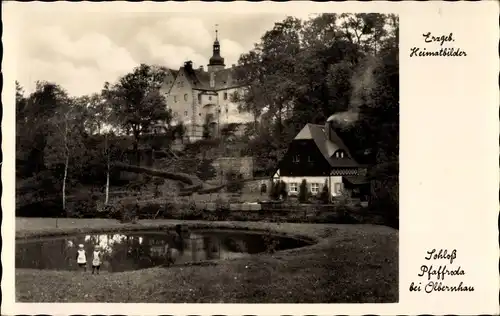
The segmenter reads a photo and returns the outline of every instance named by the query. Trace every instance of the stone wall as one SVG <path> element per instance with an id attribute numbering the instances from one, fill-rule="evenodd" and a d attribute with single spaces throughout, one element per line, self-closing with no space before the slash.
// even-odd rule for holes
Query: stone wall
<path id="1" fill-rule="evenodd" d="M 247 157 L 223 157 L 215 159 L 212 164 L 217 172 L 217 179 L 223 178 L 225 180 L 226 173 L 232 170 L 242 174 L 244 179 L 251 179 L 253 176 L 253 172 L 254 164 L 253 157 Z"/>

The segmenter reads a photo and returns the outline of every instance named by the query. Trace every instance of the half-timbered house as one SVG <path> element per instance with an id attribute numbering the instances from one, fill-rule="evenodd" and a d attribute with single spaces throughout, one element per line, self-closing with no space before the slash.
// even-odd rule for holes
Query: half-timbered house
<path id="1" fill-rule="evenodd" d="M 297 195 L 302 181 L 306 180 L 310 192 L 315 195 L 321 192 L 326 183 L 332 197 L 340 196 L 345 192 L 354 197 L 367 198 L 369 194 L 369 183 L 366 178 L 366 166 L 357 163 L 344 143 L 335 131 L 333 125 L 333 120 L 329 119 L 325 125 L 306 124 L 289 145 L 287 152 L 280 161 L 273 176 L 273 181 L 281 181 L 285 183 L 289 196 Z"/>

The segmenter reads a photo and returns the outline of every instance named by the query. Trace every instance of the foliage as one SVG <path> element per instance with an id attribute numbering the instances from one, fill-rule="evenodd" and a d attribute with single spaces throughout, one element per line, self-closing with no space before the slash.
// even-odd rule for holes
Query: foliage
<path id="1" fill-rule="evenodd" d="M 280 182 L 278 181 L 274 181 L 271 183 L 271 187 L 269 191 L 269 195 L 272 200 L 278 200 L 280 196 Z"/>
<path id="2" fill-rule="evenodd" d="M 299 194 L 298 198 L 300 203 L 305 203 L 308 201 L 309 193 L 309 192 L 306 179 L 303 179 L 299 187 Z"/>
<path id="3" fill-rule="evenodd" d="M 225 175 L 227 183 L 226 188 L 228 192 L 233 193 L 240 193 L 244 186 L 243 179 L 243 175 L 240 173 L 233 170 L 229 170 Z"/>
<path id="4" fill-rule="evenodd" d="M 326 204 L 330 202 L 331 199 L 328 185 L 328 181 L 326 179 L 323 187 L 319 195 L 319 199 L 322 203 Z"/>
<path id="5" fill-rule="evenodd" d="M 282 180 L 279 183 L 279 193 L 282 199 L 286 200 L 288 196 L 288 192 L 286 183 Z"/>
<path id="6" fill-rule="evenodd" d="M 138 146 L 139 136 L 150 131 L 154 124 L 161 122 L 169 125 L 172 118 L 171 111 L 166 109 L 166 101 L 164 96 L 160 93 L 160 89 L 166 74 L 164 69 L 150 66 L 142 63 L 131 72 L 119 78 L 118 82 L 112 85 L 107 83 L 103 90 L 103 96 L 111 106 L 115 114 L 114 123 L 118 126 L 128 135 L 132 135 L 135 139 L 134 148 L 137 154 L 137 164 L 139 163 Z"/>
<path id="7" fill-rule="evenodd" d="M 213 160 L 207 159 L 202 159 L 199 163 L 197 167 L 196 174 L 201 180 L 205 181 L 210 180 L 215 178 L 217 174 L 216 170 L 213 166 L 212 164 Z"/>

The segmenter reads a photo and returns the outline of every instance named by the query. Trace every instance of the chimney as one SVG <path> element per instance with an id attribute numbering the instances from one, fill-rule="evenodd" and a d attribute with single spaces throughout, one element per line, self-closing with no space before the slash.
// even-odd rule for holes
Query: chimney
<path id="1" fill-rule="evenodd" d="M 199 69 L 200 71 L 204 71 L 204 67 L 202 64 L 200 67 L 199 65 Z"/>
<path id="2" fill-rule="evenodd" d="M 192 61 L 186 61 L 184 64 L 184 68 L 189 72 L 191 72 L 193 69 L 192 65 Z"/>

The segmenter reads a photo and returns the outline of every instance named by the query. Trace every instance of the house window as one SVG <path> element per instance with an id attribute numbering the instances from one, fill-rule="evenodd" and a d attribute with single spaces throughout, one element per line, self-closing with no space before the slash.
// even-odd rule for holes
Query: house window
<path id="1" fill-rule="evenodd" d="M 226 92 L 224 92 L 224 98 L 223 96 L 224 100 L 226 100 L 228 99 L 228 93 Z"/>
<path id="2" fill-rule="evenodd" d="M 188 99 L 188 94 L 184 94 L 184 100 L 187 101 Z"/>
<path id="3" fill-rule="evenodd" d="M 202 97 L 201 93 L 199 94 L 198 95 L 198 103 L 200 103 L 200 105 L 202 101 Z"/>
<path id="4" fill-rule="evenodd" d="M 212 96 L 209 96 L 209 101 L 212 101 Z"/>
<path id="5" fill-rule="evenodd" d="M 290 183 L 289 186 L 289 191 L 292 192 L 298 192 L 298 187 L 297 183 Z"/>
<path id="6" fill-rule="evenodd" d="M 180 87 L 184 87 L 184 83 L 182 80 L 180 83 Z"/>
<path id="7" fill-rule="evenodd" d="M 177 103 L 177 96 L 173 96 L 174 100 L 174 103 Z"/>
<path id="8" fill-rule="evenodd" d="M 311 162 L 309 163 L 313 162 L 313 160 L 312 156 L 308 156 L 308 162 Z"/>
<path id="9" fill-rule="evenodd" d="M 188 116 L 188 111 L 185 111 L 184 114 L 186 116 Z"/>
<path id="10" fill-rule="evenodd" d="M 226 113 L 228 113 L 228 108 L 225 109 Z"/>
<path id="11" fill-rule="evenodd" d="M 298 163 L 300 160 L 299 155 L 294 155 L 292 159 L 292 160 L 294 163 Z"/>
<path id="12" fill-rule="evenodd" d="M 334 188 L 336 194 L 341 194 L 343 189 L 343 183 L 335 183 Z"/>
<path id="13" fill-rule="evenodd" d="M 311 183 L 311 193 L 316 194 L 319 192 L 319 183 Z"/>

